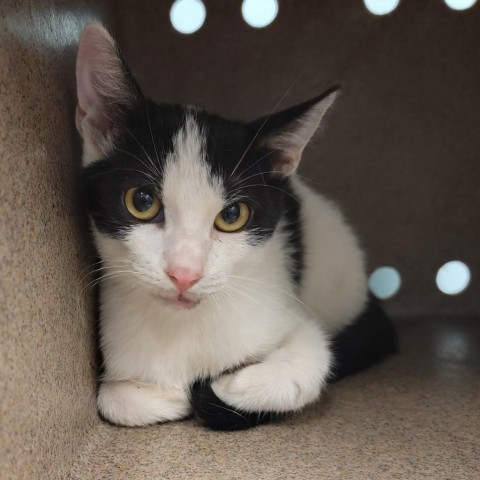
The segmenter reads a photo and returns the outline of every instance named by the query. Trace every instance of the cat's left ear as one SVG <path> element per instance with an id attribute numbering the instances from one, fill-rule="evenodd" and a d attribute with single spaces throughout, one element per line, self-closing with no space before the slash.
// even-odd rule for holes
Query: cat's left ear
<path id="1" fill-rule="evenodd" d="M 76 66 L 77 94 L 78 101 L 76 111 L 76 126 L 84 141 L 84 164 L 103 157 L 112 151 L 116 142 L 125 129 L 125 118 L 128 111 L 138 107 L 143 97 L 119 50 L 111 36 L 99 22 L 93 22 L 86 27 L 81 35 Z"/>
<path id="2" fill-rule="evenodd" d="M 257 144 L 272 151 L 268 156 L 269 168 L 273 171 L 286 176 L 293 174 L 298 167 L 304 149 L 318 128 L 325 114 L 340 93 L 340 88 L 337 86 L 302 104 L 260 119 L 253 123 L 253 131 L 258 132 Z"/>

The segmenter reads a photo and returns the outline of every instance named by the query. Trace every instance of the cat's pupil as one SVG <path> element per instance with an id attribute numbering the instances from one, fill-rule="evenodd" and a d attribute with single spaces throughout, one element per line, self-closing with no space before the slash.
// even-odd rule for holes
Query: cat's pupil
<path id="1" fill-rule="evenodd" d="M 235 223 L 238 219 L 240 215 L 240 208 L 237 202 L 226 207 L 221 213 L 222 218 L 227 224 L 231 224 Z"/>
<path id="2" fill-rule="evenodd" d="M 137 190 L 133 196 L 133 204 L 136 210 L 140 212 L 144 212 L 150 209 L 154 201 L 153 195 L 149 191 L 143 190 Z"/>

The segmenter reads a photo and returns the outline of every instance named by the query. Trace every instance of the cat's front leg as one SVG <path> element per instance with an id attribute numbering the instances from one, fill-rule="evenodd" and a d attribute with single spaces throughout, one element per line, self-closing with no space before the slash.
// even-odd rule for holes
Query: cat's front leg
<path id="1" fill-rule="evenodd" d="M 298 410 L 317 399 L 330 371 L 331 357 L 327 340 L 317 324 L 306 320 L 289 336 L 281 346 L 266 357 L 262 362 L 245 367 L 231 374 L 224 375 L 212 383 L 212 388 L 215 394 L 228 405 L 240 411 L 247 412 L 286 412 Z"/>
<path id="2" fill-rule="evenodd" d="M 102 417 L 115 424 L 127 426 L 144 426 L 160 422 L 185 418 L 190 412 L 190 405 L 186 393 L 180 388 L 161 388 L 151 384 L 123 380 L 121 381 L 105 381 L 101 384 L 97 400 L 97 405 Z"/>

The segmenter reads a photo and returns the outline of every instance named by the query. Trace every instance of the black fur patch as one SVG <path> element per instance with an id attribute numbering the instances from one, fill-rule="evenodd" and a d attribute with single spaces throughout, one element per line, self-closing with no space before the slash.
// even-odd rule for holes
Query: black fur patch
<path id="1" fill-rule="evenodd" d="M 292 191 L 290 190 L 288 195 L 285 196 L 284 201 L 284 212 L 286 223 L 282 230 L 287 234 L 287 239 L 288 243 L 287 248 L 291 259 L 290 268 L 290 273 L 294 282 L 297 286 L 301 285 L 304 262 L 302 227 L 300 212 L 301 212 L 301 206 L 299 202 L 295 197 Z"/>
<path id="2" fill-rule="evenodd" d="M 175 106 L 164 106 L 160 107 L 146 100 L 144 106 L 137 110 L 125 113 L 126 122 L 125 133 L 116 140 L 116 146 L 109 156 L 86 167 L 83 172 L 83 179 L 90 213 L 98 229 L 102 232 L 116 238 L 122 238 L 126 232 L 139 223 L 130 215 L 124 206 L 123 197 L 125 191 L 132 187 L 144 184 L 152 184 L 152 176 L 155 186 L 162 185 L 162 167 L 167 154 L 172 151 L 174 134 L 185 124 L 185 108 Z"/>
<path id="3" fill-rule="evenodd" d="M 398 342 L 396 333 L 390 320 L 375 298 L 371 297 L 366 308 L 356 321 L 345 329 L 332 340 L 332 348 L 336 361 L 329 381 L 334 382 L 347 376 L 358 372 L 381 360 L 384 356 L 398 352 Z M 197 381 L 190 389 L 190 400 L 195 416 L 202 424 L 214 430 L 243 430 L 284 417 L 286 415 L 273 412 L 259 412 L 249 413 L 236 411 L 233 407 L 228 405 L 217 397 L 210 386 L 210 381 Z"/>
<path id="4" fill-rule="evenodd" d="M 330 382 L 336 381 L 365 369 L 388 355 L 398 352 L 398 339 L 393 325 L 376 298 L 371 295 L 365 309 L 355 322 L 348 326 L 332 340 L 332 349 L 335 360 Z"/>
<path id="5" fill-rule="evenodd" d="M 288 196 L 288 180 L 278 175 L 271 174 L 270 151 L 254 142 L 257 131 L 250 124 L 226 120 L 203 111 L 181 106 L 161 105 L 145 100 L 141 107 L 124 112 L 125 124 L 122 135 L 115 140 L 115 146 L 107 157 L 95 162 L 84 169 L 83 178 L 90 213 L 97 227 L 101 232 L 120 239 L 139 222 L 128 213 L 124 205 L 123 195 L 129 188 L 143 184 L 151 184 L 161 192 L 165 162 L 168 154 L 172 152 L 175 135 L 185 124 L 187 116 L 192 116 L 205 138 L 205 159 L 213 175 L 222 179 L 227 199 L 241 200 L 249 205 L 251 212 L 249 220 L 244 229 L 249 232 L 252 243 L 264 241 L 272 235 L 283 213 L 284 198 Z"/>
<path id="6" fill-rule="evenodd" d="M 190 401 L 194 412 L 195 418 L 208 428 L 219 431 L 231 431 L 248 429 L 281 418 L 282 414 L 271 412 L 249 413 L 238 411 L 228 405 L 215 395 L 212 389 L 210 380 L 201 380 L 194 383 L 190 389 Z"/>

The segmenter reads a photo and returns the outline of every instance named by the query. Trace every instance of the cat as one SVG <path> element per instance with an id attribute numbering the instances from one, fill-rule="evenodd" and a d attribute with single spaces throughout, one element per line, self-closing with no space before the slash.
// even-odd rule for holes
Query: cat
<path id="1" fill-rule="evenodd" d="M 356 237 L 337 206 L 308 187 L 296 173 L 302 153 L 340 92 L 336 87 L 298 106 L 248 123 L 226 120 L 191 106 L 158 105 L 144 97 L 111 35 L 96 21 L 85 28 L 80 38 L 76 69 L 77 87 L 76 125 L 83 142 L 83 177 L 93 236 L 102 264 L 100 290 L 100 343 L 104 370 L 100 380 L 97 403 L 101 417 L 114 424 L 139 427 L 194 415 L 210 428 L 228 430 L 247 428 L 289 412 L 295 412 L 318 400 L 327 381 L 357 371 L 396 349 L 396 336 L 385 313 L 369 300 L 364 254 Z"/>

